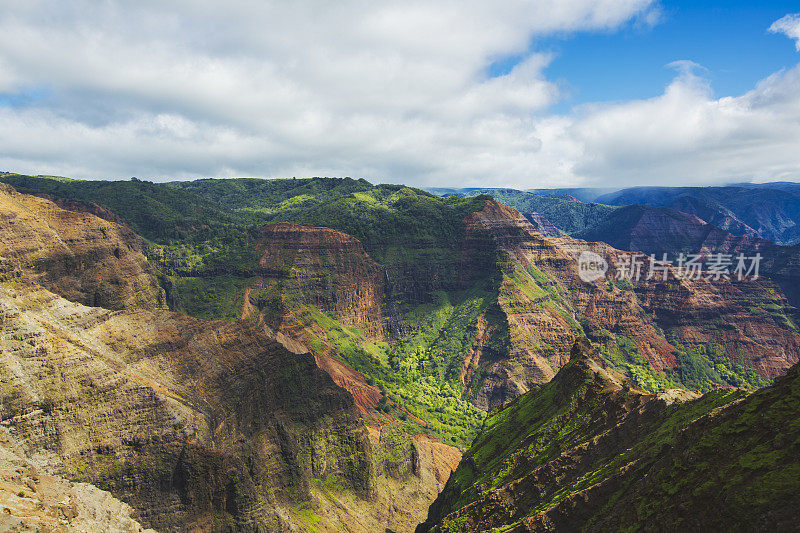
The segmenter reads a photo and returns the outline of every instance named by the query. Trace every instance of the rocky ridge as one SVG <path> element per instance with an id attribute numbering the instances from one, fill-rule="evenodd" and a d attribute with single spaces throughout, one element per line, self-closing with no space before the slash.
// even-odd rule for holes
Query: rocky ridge
<path id="1" fill-rule="evenodd" d="M 750 395 L 738 389 L 716 390 L 702 396 L 677 390 L 651 396 L 635 389 L 627 379 L 608 369 L 600 356 L 585 339 L 575 343 L 570 361 L 549 384 L 490 414 L 480 434 L 432 507 L 428 519 L 417 532 L 461 532 L 501 530 L 518 532 L 582 530 L 599 531 L 626 529 L 707 531 L 712 530 L 790 530 L 795 523 L 798 498 L 800 428 L 794 422 L 800 400 L 798 365 L 773 385 Z"/>

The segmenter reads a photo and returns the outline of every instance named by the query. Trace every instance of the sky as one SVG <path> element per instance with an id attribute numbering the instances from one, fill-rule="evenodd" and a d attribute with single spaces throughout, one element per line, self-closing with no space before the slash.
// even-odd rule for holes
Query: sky
<path id="1" fill-rule="evenodd" d="M 146 179 L 156 181 L 210 177 L 350 176 L 385 183 L 448 187 L 621 187 L 637 185 L 705 185 L 749 181 L 800 181 L 800 4 L 793 2 L 610 0 L 425 0 L 254 1 L 234 0 L 4 0 L 0 5 L 0 171 L 91 179 Z"/>

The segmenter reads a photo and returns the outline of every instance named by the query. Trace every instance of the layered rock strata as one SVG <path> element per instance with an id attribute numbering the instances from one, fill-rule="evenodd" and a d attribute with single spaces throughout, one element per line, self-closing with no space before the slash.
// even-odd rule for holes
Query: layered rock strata
<path id="1" fill-rule="evenodd" d="M 99 218 L 90 213 L 63 210 L 50 200 L 17 193 L 10 185 L 0 184 L 0 270 L 4 279 L 16 276 L 38 283 L 72 301 L 111 309 L 138 308 L 154 309 L 165 306 L 164 295 L 153 270 L 143 254 L 141 239 L 128 227 Z"/>

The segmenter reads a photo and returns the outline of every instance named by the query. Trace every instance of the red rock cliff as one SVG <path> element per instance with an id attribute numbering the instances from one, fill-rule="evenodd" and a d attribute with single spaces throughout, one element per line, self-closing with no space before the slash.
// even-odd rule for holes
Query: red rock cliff
<path id="1" fill-rule="evenodd" d="M 570 347 L 582 332 L 601 340 L 605 334 L 628 337 L 656 370 L 674 369 L 680 364 L 675 356 L 676 348 L 666 339 L 668 334 L 689 349 L 711 342 L 722 344 L 728 354 L 737 354 L 764 376 L 773 377 L 783 374 L 800 357 L 800 337 L 795 329 L 753 306 L 785 306 L 785 300 L 776 287 L 767 281 L 747 282 L 677 280 L 672 275 L 665 283 L 643 280 L 627 285 L 615 282 L 616 265 L 623 253 L 603 243 L 591 243 L 567 237 L 546 237 L 540 233 L 517 211 L 493 201 L 487 201 L 485 208 L 467 217 L 467 237 L 477 234 L 490 235 L 497 248 L 497 258 L 502 277 L 498 301 L 508 320 L 511 348 L 508 359 L 487 362 L 489 373 L 478 397 L 479 403 L 487 407 L 518 396 L 533 386 L 548 381 L 568 359 Z M 590 283 L 580 280 L 576 258 L 587 249 L 605 258 L 610 266 L 608 276 Z"/>
<path id="2" fill-rule="evenodd" d="M 262 270 L 262 279 L 254 285 L 245 302 L 243 317 L 252 316 L 259 311 L 259 296 L 267 297 L 261 302 L 274 301 L 279 291 L 285 307 L 291 307 L 292 302 L 315 306 L 325 312 L 333 313 L 343 324 L 360 329 L 371 338 L 382 338 L 384 329 L 382 312 L 383 284 L 382 273 L 379 267 L 365 252 L 360 242 L 349 235 L 325 227 L 311 227 L 287 223 L 265 225 L 256 246 L 262 254 L 259 264 Z"/>

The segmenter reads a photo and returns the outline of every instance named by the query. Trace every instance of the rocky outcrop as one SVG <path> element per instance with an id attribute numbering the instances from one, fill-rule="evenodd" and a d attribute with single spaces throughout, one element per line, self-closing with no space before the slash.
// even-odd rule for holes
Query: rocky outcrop
<path id="1" fill-rule="evenodd" d="M 317 531 L 411 532 L 427 514 L 427 509 L 442 489 L 453 470 L 457 467 L 461 454 L 457 449 L 432 440 L 423 435 L 411 437 L 397 424 L 388 424 L 374 432 L 374 446 L 376 465 L 380 465 L 374 498 L 368 502 L 334 490 L 328 482 L 317 483 L 312 489 L 314 497 L 307 507 L 318 515 L 319 520 L 312 525 Z"/>
<path id="2" fill-rule="evenodd" d="M 732 284 L 720 279 L 708 284 L 705 280 L 679 282 L 671 278 L 666 282 L 638 284 L 636 289 L 643 306 L 654 313 L 663 329 L 672 331 L 679 342 L 697 345 L 712 342 L 724 345 L 728 353 L 744 353 L 761 375 L 772 378 L 781 375 L 796 361 L 797 341 L 794 327 L 797 323 L 797 306 L 800 302 L 799 281 L 797 266 L 800 259 L 798 248 L 781 246 L 751 235 L 737 236 L 693 216 L 666 208 L 635 205 L 618 209 L 609 217 L 607 223 L 581 235 L 586 238 L 604 241 L 620 249 L 663 257 L 675 261 L 680 253 L 697 254 L 707 263 L 714 254 L 728 254 L 734 258 L 740 254 L 750 257 L 760 254 L 759 279 L 742 281 L 733 277 Z M 767 311 L 771 311 L 771 320 L 762 320 Z"/>
<path id="3" fill-rule="evenodd" d="M 417 532 L 463 532 L 499 530 L 517 532 L 644 529 L 702 531 L 790 530 L 794 527 L 800 491 L 800 462 L 790 443 L 797 440 L 800 430 L 793 422 L 800 407 L 800 377 L 797 366 L 773 385 L 752 394 L 733 389 L 716 390 L 702 396 L 682 390 L 651 396 L 635 389 L 627 379 L 607 368 L 601 357 L 584 339 L 574 346 L 570 361 L 550 383 L 492 414 L 430 511 L 428 519 Z"/>
<path id="4" fill-rule="evenodd" d="M 457 464 L 461 454 L 459 450 L 423 435 L 409 434 L 395 418 L 377 409 L 384 394 L 343 360 L 336 335 L 340 328 L 348 328 L 364 343 L 381 341 L 389 337 L 383 310 L 385 288 L 383 271 L 366 253 L 358 240 L 344 233 L 327 228 L 278 223 L 262 227 L 260 239 L 254 244 L 261 254 L 259 278 L 246 290 L 242 318 L 257 318 L 267 332 L 294 353 L 313 353 L 317 366 L 329 374 L 334 382 L 352 395 L 361 417 L 371 425 L 375 480 L 373 499 L 367 501 L 340 493 L 334 496 L 324 483 L 313 488 L 310 509 L 321 517 L 315 528 L 322 530 L 322 526 L 345 529 L 411 531 L 419 522 Z M 330 498 L 336 499 L 336 505 L 330 506 Z"/>
<path id="5" fill-rule="evenodd" d="M 48 200 L 18 193 L 10 185 L 0 184 L 0 269 L 5 280 L 15 275 L 40 284 L 72 301 L 92 306 L 100 306 L 112 309 L 165 307 L 164 296 L 153 270 L 142 253 L 142 240 L 128 227 L 101 219 L 89 213 L 65 210 Z"/>
<path id="6" fill-rule="evenodd" d="M 150 529 L 146 530 L 136 521 L 131 518 L 132 507 L 116 499 L 109 493 L 87 483 L 73 483 L 61 477 L 47 473 L 46 468 L 39 467 L 27 457 L 9 433 L 3 426 L 0 430 L 0 527 L 3 531 L 41 533 L 55 532 L 100 533 L 112 531 L 122 533 L 156 533 Z"/>
<path id="7" fill-rule="evenodd" d="M 797 310 L 800 306 L 800 246 L 782 246 L 758 237 L 753 230 L 737 232 L 722 221 L 712 218 L 723 225 L 719 227 L 695 216 L 664 207 L 652 207 L 634 205 L 621 208 L 610 215 L 605 222 L 579 234 L 581 238 L 609 243 L 617 249 L 653 254 L 660 258 L 665 254 L 674 262 L 680 254 L 699 254 L 706 262 L 714 254 L 728 254 L 736 258 L 740 253 L 750 257 L 760 254 L 759 275 L 768 279 L 779 286 L 782 294 L 791 306 L 786 312 L 797 323 L 800 317 Z M 681 197 L 688 201 L 688 197 Z"/>

